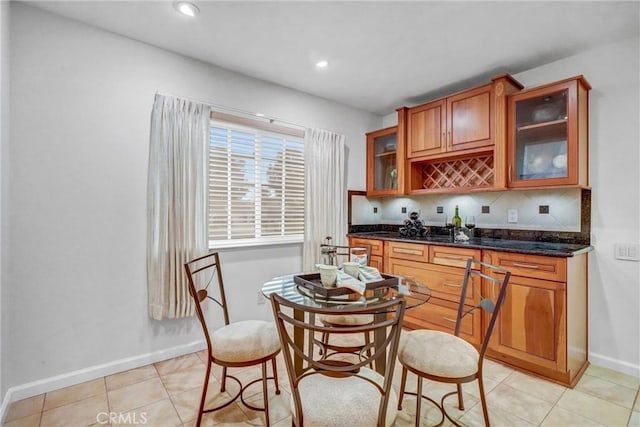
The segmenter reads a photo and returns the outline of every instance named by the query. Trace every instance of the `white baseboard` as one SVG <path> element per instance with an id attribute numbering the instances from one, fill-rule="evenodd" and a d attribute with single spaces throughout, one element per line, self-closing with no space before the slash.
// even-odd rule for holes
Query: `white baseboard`
<path id="1" fill-rule="evenodd" d="M 62 388 L 143 366 L 201 350 L 206 347 L 204 340 L 200 340 L 183 345 L 170 348 L 151 353 L 131 357 L 67 373 L 9 388 L 6 393 L 0 407 L 0 425 L 3 424 L 10 403 Z"/>
<path id="2" fill-rule="evenodd" d="M 601 355 L 590 351 L 588 354 L 588 358 L 590 363 L 597 366 L 606 368 L 629 375 L 634 376 L 640 378 L 640 365 L 631 363 L 616 359 L 611 358 L 607 356 Z"/>

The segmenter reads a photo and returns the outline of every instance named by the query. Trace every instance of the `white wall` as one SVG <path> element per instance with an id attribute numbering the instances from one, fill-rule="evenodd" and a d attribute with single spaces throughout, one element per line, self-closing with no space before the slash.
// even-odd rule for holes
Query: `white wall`
<path id="1" fill-rule="evenodd" d="M 640 375 L 640 263 L 614 260 L 614 242 L 640 242 L 640 150 L 639 146 L 640 88 L 640 41 L 637 38 L 601 47 L 515 75 L 516 79 L 528 87 L 535 86 L 583 73 L 593 88 L 589 95 L 590 107 L 589 141 L 590 179 L 592 189 L 592 243 L 595 249 L 589 256 L 589 358 L 591 362 Z"/>
<path id="2" fill-rule="evenodd" d="M 146 187 L 150 114 L 155 91 L 205 100 L 236 109 L 256 111 L 302 125 L 332 130 L 345 134 L 349 151 L 348 188 L 364 189 L 365 132 L 380 127 L 380 117 L 299 92 L 259 81 L 19 4 L 11 4 L 12 89 L 11 96 L 12 119 L 10 153 L 11 165 L 9 252 L 9 267 L 4 284 L 8 291 L 8 329 L 4 389 L 38 379 L 182 345 L 201 339 L 201 329 L 193 320 L 153 321 L 147 318 L 145 249 L 146 239 Z M 271 317 L 268 305 L 257 306 L 256 294 L 262 283 L 274 275 L 301 270 L 301 245 L 223 251 L 221 256 L 232 318 Z"/>
<path id="3" fill-rule="evenodd" d="M 8 145 L 9 131 L 9 14 L 9 2 L 0 2 L 0 390 L 2 390 L 3 380 L 3 374 L 2 365 L 5 359 L 2 355 L 6 348 L 3 344 L 6 335 L 3 330 L 5 324 L 2 319 L 5 314 L 3 309 L 6 299 L 3 298 L 3 279 L 5 260 L 5 243 L 4 220 L 6 216 L 4 213 L 6 208 L 4 193 L 7 181 L 5 178 L 7 174 L 7 168 L 5 167 L 7 160 L 5 153 Z M 5 393 L 0 394 L 0 404 L 1 404 Z"/>

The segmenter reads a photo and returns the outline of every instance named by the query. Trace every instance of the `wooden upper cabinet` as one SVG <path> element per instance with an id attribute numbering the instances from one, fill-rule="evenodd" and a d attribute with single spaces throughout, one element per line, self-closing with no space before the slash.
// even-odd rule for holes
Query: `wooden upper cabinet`
<path id="1" fill-rule="evenodd" d="M 391 196 L 404 194 L 406 149 L 406 107 L 398 110 L 398 125 L 391 127 L 367 133 L 366 163 L 367 169 L 367 196 Z"/>
<path id="2" fill-rule="evenodd" d="M 492 146 L 494 142 L 493 137 L 493 124 L 494 107 L 493 84 L 488 84 L 480 87 L 459 93 L 452 96 L 409 109 L 407 124 L 407 157 L 411 158 L 440 155 L 446 153 Z"/>
<path id="3" fill-rule="evenodd" d="M 492 124 L 493 114 L 493 106 L 492 83 L 447 98 L 447 129 L 448 151 L 464 150 L 494 145 Z"/>
<path id="4" fill-rule="evenodd" d="M 441 153 L 446 151 L 446 100 L 440 100 L 410 109 L 408 115 L 408 158 Z"/>
<path id="5" fill-rule="evenodd" d="M 526 90 L 509 97 L 508 124 L 508 186 L 512 188 L 562 186 L 588 186 L 588 91 L 592 88 L 582 75 L 573 78 Z"/>

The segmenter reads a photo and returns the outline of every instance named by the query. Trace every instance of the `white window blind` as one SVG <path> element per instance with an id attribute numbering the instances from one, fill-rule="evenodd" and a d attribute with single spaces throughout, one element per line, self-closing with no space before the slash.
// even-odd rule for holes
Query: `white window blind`
<path id="1" fill-rule="evenodd" d="M 234 123 L 211 120 L 209 159 L 209 216 L 208 221 L 209 247 L 216 247 L 293 242 L 302 242 L 304 230 L 304 146 L 302 138 Z"/>

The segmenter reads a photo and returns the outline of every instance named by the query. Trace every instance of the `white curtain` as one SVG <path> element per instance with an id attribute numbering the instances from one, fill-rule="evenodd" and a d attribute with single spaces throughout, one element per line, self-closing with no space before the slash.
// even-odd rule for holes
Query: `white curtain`
<path id="1" fill-rule="evenodd" d="M 319 245 L 325 241 L 325 237 L 331 236 L 333 244 L 346 245 L 347 219 L 346 160 L 345 136 L 322 130 L 306 129 L 305 134 L 305 230 L 303 250 L 303 268 L 305 272 L 314 270 L 314 265 L 320 261 L 320 250 Z"/>
<path id="2" fill-rule="evenodd" d="M 208 106 L 168 96 L 156 95 L 151 118 L 150 149 L 148 175 L 147 226 L 147 272 L 149 307 L 149 316 L 156 319 L 184 317 L 193 315 L 194 307 L 189 292 L 183 264 L 189 260 L 207 252 L 207 175 L 210 111 Z"/>

